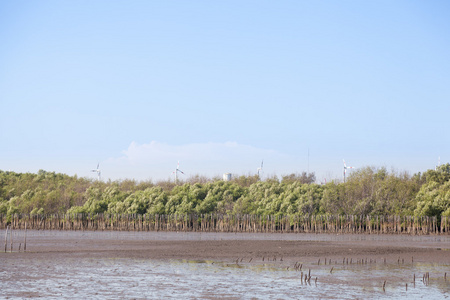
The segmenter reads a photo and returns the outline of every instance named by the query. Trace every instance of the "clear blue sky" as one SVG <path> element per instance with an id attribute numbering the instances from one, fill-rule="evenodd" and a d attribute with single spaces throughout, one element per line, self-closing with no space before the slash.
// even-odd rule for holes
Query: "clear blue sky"
<path id="1" fill-rule="evenodd" d="M 186 175 L 254 174 L 264 158 L 264 176 L 306 171 L 315 172 L 318 180 L 342 179 L 343 158 L 354 167 L 373 166 L 414 173 L 435 167 L 440 156 L 442 164 L 450 161 L 450 1 L 108 1 L 18 1 L 0 1 L 0 169 L 21 172 L 36 172 L 40 169 L 95 178 L 91 170 L 100 162 L 103 178 L 148 180 L 168 179 L 178 160 Z"/>

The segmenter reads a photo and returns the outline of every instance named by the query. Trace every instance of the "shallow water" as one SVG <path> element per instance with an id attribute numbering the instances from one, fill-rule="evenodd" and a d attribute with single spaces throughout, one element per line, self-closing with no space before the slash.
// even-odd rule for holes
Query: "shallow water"
<path id="1" fill-rule="evenodd" d="M 8 253 L 1 253 L 0 258 L 0 298 L 15 298 L 41 297 L 47 299 L 77 299 L 81 298 L 98 299 L 160 299 L 164 298 L 181 299 L 290 299 L 306 298 L 363 299 L 407 298 L 446 299 L 450 298 L 450 268 L 448 264 L 410 262 L 386 263 L 382 261 L 366 263 L 357 263 L 343 264 L 335 261 L 327 265 L 315 263 L 302 262 L 304 275 L 311 269 L 311 281 L 307 283 L 301 280 L 301 271 L 294 270 L 293 262 L 238 261 L 186 260 L 179 259 L 162 260 L 123 258 L 97 258 L 78 255 L 33 259 L 23 256 L 13 259 L 8 259 Z M 30 241 L 28 250 L 32 251 L 33 241 L 44 237 L 73 238 L 132 240 L 231 240 L 235 239 L 262 240 L 348 241 L 380 242 L 428 247 L 439 247 L 443 250 L 449 248 L 450 236 L 344 235 L 290 234 L 238 234 L 155 232 L 105 232 L 29 231 L 26 238 Z M 24 232 L 17 231 L 12 234 L 16 242 L 22 239 Z M 428 271 L 430 275 L 429 282 L 422 282 L 423 275 Z M 382 284 L 387 280 L 384 290 Z M 444 279 L 445 272 L 448 276 Z"/>
<path id="2" fill-rule="evenodd" d="M 42 297 L 48 299 L 72 298 L 109 299 L 160 299 L 165 298 L 188 299 L 234 298 L 245 299 L 263 299 L 324 298 L 353 299 L 358 298 L 415 298 L 438 299 L 449 298 L 450 280 L 437 275 L 449 271 L 449 266 L 442 265 L 418 264 L 404 266 L 386 265 L 380 263 L 368 265 L 336 265 L 331 275 L 328 266 L 303 266 L 304 274 L 310 267 L 312 279 L 309 283 L 302 282 L 300 278 L 301 271 L 288 270 L 279 264 L 259 264 L 226 262 L 177 260 L 156 261 L 158 260 L 70 258 L 61 260 L 39 259 L 35 260 L 23 259 L 2 261 L 0 268 L 0 294 L 2 298 Z M 419 274 L 430 273 L 430 283 L 426 285 Z M 394 283 L 387 283 L 383 292 L 383 277 L 388 275 Z M 412 274 L 416 274 L 416 281 L 414 287 Z"/>

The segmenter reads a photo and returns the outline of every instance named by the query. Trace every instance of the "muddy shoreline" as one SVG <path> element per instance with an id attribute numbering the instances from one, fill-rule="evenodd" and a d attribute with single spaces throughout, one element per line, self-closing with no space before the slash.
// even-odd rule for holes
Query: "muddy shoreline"
<path id="1" fill-rule="evenodd" d="M 227 260 L 241 258 L 261 258 L 266 257 L 297 261 L 301 259 L 305 261 L 316 261 L 324 258 L 335 260 L 346 258 L 360 259 L 364 258 L 397 260 L 401 258 L 418 262 L 450 263 L 450 237 L 428 236 L 356 235 L 284 234 L 248 234 L 216 233 L 203 233 L 199 234 L 189 233 L 178 234 L 174 233 L 153 233 L 101 232 L 27 231 L 27 253 L 18 252 L 19 243 L 24 242 L 24 231 L 15 231 L 13 237 L 14 245 L 13 252 L 2 256 L 8 259 L 16 257 L 45 257 L 81 255 L 86 255 L 96 257 L 110 257 L 152 259 L 196 259 Z M 9 251 L 9 243 L 6 250 Z"/>
<path id="2" fill-rule="evenodd" d="M 438 299 L 449 297 L 450 285 L 450 237 L 434 236 L 373 235 L 291 234 L 201 233 L 82 231 L 27 231 L 27 252 L 23 252 L 24 232 L 16 229 L 13 233 L 13 251 L 0 252 L 0 298 L 19 299 L 27 298 L 64 299 L 78 298 L 101 299 L 159 299 L 163 298 L 186 299 L 291 299 L 301 296 L 312 298 L 337 299 L 404 297 Z M 431 274 L 428 281 L 423 279 L 426 273 Z M 307 274 L 312 276 L 306 281 Z M 449 278 L 442 277 L 447 273 Z M 4 241 L 4 233 L 0 241 Z"/>

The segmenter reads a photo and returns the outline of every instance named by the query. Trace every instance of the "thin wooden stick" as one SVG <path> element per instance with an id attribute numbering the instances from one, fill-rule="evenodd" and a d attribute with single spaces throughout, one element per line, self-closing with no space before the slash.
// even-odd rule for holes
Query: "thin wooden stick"
<path id="1" fill-rule="evenodd" d="M 27 230 L 27 223 L 25 223 L 25 228 L 24 243 L 24 252 L 26 252 L 26 244 Z"/>
<path id="2" fill-rule="evenodd" d="M 9 224 L 6 229 L 5 240 L 5 250 L 4 250 L 6 254 L 7 248 L 7 238 L 8 234 Z"/>
<path id="3" fill-rule="evenodd" d="M 11 226 L 10 235 L 10 253 L 12 253 L 13 249 L 13 230 Z"/>

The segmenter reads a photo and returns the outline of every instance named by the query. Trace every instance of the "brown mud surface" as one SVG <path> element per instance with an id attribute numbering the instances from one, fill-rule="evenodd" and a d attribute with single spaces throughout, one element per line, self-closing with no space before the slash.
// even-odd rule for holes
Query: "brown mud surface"
<path id="1" fill-rule="evenodd" d="M 156 299 L 165 298 L 188 299 L 287 299 L 298 298 L 300 292 L 305 297 L 328 299 L 340 299 L 400 297 L 439 299 L 450 297 L 450 250 L 450 236 L 355 235 L 307 234 L 256 234 L 212 233 L 66 231 L 28 231 L 26 240 L 27 251 L 23 252 L 25 237 L 24 231 L 15 231 L 13 235 L 13 251 L 10 253 L 10 236 L 7 245 L 7 253 L 0 251 L 0 298 L 15 298 L 42 297 L 48 299 L 70 298 L 74 295 L 79 298 L 118 299 Z M 425 274 L 430 274 L 430 280 L 425 280 Z M 4 248 L 4 235 L 0 239 Z M 306 282 L 307 275 L 312 274 Z"/>
<path id="2" fill-rule="evenodd" d="M 194 236 L 192 240 L 186 240 L 187 233 L 180 238 L 173 234 L 168 234 L 167 239 L 162 239 L 165 233 L 159 233 L 158 237 L 144 238 L 138 234 L 125 235 L 126 233 L 116 236 L 102 232 L 87 234 L 81 234 L 31 235 L 27 242 L 27 253 L 17 252 L 20 238 L 15 240 L 14 253 L 10 253 L 9 258 L 25 256 L 29 258 L 38 257 L 42 258 L 49 257 L 82 255 L 83 256 L 111 258 L 162 259 L 184 259 L 225 261 L 239 258 L 275 260 L 294 261 L 316 262 L 320 259 L 325 260 L 340 261 L 344 258 L 361 259 L 385 259 L 391 261 L 401 259 L 409 261 L 446 264 L 450 262 L 450 237 L 438 238 L 416 238 L 409 236 L 384 236 L 372 238 L 368 235 L 354 235 L 342 236 L 342 242 L 329 234 L 329 240 L 316 241 L 308 240 L 308 234 L 304 240 L 272 240 L 277 234 L 269 235 L 271 239 L 267 239 L 268 235 L 251 235 L 249 239 L 245 239 L 245 234 L 233 239 L 233 234 L 218 234 L 212 233 Z M 312 240 L 319 235 L 310 235 Z"/>

